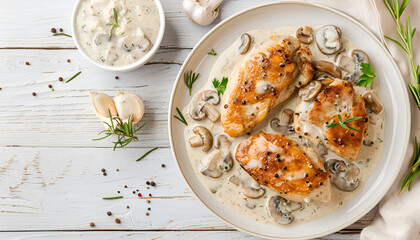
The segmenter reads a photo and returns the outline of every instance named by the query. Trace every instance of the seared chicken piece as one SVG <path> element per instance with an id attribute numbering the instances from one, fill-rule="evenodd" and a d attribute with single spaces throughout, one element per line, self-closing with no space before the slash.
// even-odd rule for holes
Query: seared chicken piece
<path id="1" fill-rule="evenodd" d="M 331 186 L 328 175 L 324 167 L 322 162 L 318 159 L 315 151 L 305 147 L 305 151 L 301 150 L 296 143 L 290 140 L 283 135 L 273 134 L 268 134 L 261 132 L 248 138 L 240 143 L 236 151 L 236 159 L 244 170 L 250 174 L 257 182 L 270 188 L 286 199 L 297 202 L 307 202 L 311 201 L 322 202 L 329 202 L 331 199 Z"/>
<path id="2" fill-rule="evenodd" d="M 354 161 L 362 145 L 363 141 L 368 125 L 368 115 L 365 106 L 365 102 L 361 96 L 355 96 L 353 86 L 350 82 L 340 79 L 336 79 L 320 93 L 313 102 L 303 102 L 296 107 L 294 123 L 296 132 L 302 136 L 307 137 L 313 144 L 320 144 L 325 143 L 326 147 L 340 156 L 349 161 Z M 359 130 L 360 132 L 347 129 L 339 125 L 330 129 L 326 127 L 331 124 L 339 121 L 339 113 L 343 121 L 355 117 L 362 117 L 358 120 L 352 121 L 345 124 L 349 127 Z"/>
<path id="3" fill-rule="evenodd" d="M 222 102 L 221 122 L 225 132 L 233 138 L 253 128 L 256 124 L 264 119 L 269 111 L 271 109 L 289 97 L 295 89 L 296 78 L 299 73 L 299 65 L 301 65 L 302 82 L 307 78 L 312 78 L 314 71 L 310 62 L 310 52 L 309 48 L 305 48 L 305 52 L 298 54 L 301 44 L 296 38 L 288 36 L 284 37 L 274 36 L 266 43 L 253 49 L 234 69 L 229 77 L 229 81 Z"/>

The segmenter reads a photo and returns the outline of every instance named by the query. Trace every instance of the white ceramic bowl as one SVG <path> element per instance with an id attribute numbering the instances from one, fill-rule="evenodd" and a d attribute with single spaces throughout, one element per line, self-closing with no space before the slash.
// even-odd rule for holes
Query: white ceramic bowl
<path id="1" fill-rule="evenodd" d="M 392 57 L 379 40 L 365 27 L 352 18 L 336 10 L 319 5 L 293 1 L 284 1 L 275 3 L 264 4 L 241 12 L 225 20 L 212 29 L 195 47 L 185 61 L 179 73 L 172 92 L 169 110 L 169 131 L 172 150 L 181 172 L 194 193 L 212 212 L 228 223 L 240 230 L 263 238 L 280 239 L 310 239 L 326 235 L 337 231 L 351 224 L 362 217 L 379 202 L 394 181 L 399 171 L 408 146 L 411 116 L 406 88 L 400 72 Z M 255 29 L 266 28 L 275 28 L 291 26 L 319 26 L 333 23 L 341 28 L 344 36 L 348 38 L 368 54 L 374 67 L 379 83 L 379 90 L 385 110 L 385 132 L 383 152 L 376 168 L 367 180 L 360 192 L 349 200 L 338 210 L 314 221 L 298 225 L 286 226 L 265 224 L 243 216 L 219 202 L 200 182 L 190 162 L 183 137 L 184 125 L 173 117 L 176 113 L 176 107 L 182 108 L 191 100 L 181 75 L 186 71 L 192 70 L 200 73 L 200 77 L 193 87 L 192 97 L 202 88 L 209 77 L 210 71 L 217 58 L 207 54 L 210 49 L 214 48 L 220 53 L 233 43 L 242 33 Z"/>
<path id="2" fill-rule="evenodd" d="M 72 29 L 72 33 L 73 39 L 80 53 L 93 64 L 103 69 L 111 71 L 120 72 L 126 72 L 134 70 L 142 66 L 150 60 L 155 54 L 158 50 L 162 41 L 165 30 L 165 16 L 163 8 L 161 4 L 160 0 L 154 0 L 158 9 L 160 18 L 160 26 L 158 35 L 156 40 L 151 49 L 141 58 L 135 62 L 129 65 L 125 66 L 119 66 L 117 67 L 104 64 L 98 62 L 93 59 L 86 53 L 81 44 L 76 33 L 76 20 L 77 14 L 81 3 L 85 0 L 78 0 L 73 10 L 71 27 Z"/>

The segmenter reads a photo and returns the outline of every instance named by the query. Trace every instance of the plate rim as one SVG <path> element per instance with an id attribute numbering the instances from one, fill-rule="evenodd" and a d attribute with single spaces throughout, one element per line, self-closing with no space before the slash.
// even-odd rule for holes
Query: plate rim
<path id="1" fill-rule="evenodd" d="M 391 62 L 398 75 L 399 83 L 402 87 L 407 115 L 406 121 L 407 127 L 405 135 L 403 150 L 397 166 L 391 178 L 387 181 L 387 185 L 383 189 L 374 201 L 356 216 L 341 225 L 324 232 L 300 237 L 294 237 L 293 239 L 305 239 L 325 236 L 340 230 L 350 225 L 365 215 L 378 204 L 389 190 L 395 181 L 401 169 L 402 164 L 405 159 L 409 143 L 411 128 L 411 113 L 410 102 L 408 96 L 408 92 L 401 72 L 393 57 L 381 40 L 371 31 L 357 20 L 350 16 L 336 9 L 320 4 L 300 1 L 298 0 L 284 0 L 284 1 L 259 4 L 255 6 L 247 8 L 234 14 L 220 22 L 210 30 L 198 41 L 185 60 L 178 73 L 171 92 L 168 113 L 168 129 L 171 151 L 178 169 L 191 190 L 200 202 L 209 210 L 220 219 L 234 228 L 240 231 L 259 237 L 270 239 L 291 239 L 290 237 L 285 238 L 280 236 L 268 236 L 244 229 L 227 220 L 211 209 L 200 197 L 191 186 L 181 167 L 176 154 L 173 143 L 172 127 L 173 121 L 172 115 L 174 114 L 173 103 L 177 89 L 183 73 L 190 60 L 197 50 L 209 36 L 218 30 L 223 25 L 235 18 L 254 10 L 275 5 L 292 4 L 308 6 L 319 8 L 333 13 L 348 20 L 368 34 L 383 50 Z"/>

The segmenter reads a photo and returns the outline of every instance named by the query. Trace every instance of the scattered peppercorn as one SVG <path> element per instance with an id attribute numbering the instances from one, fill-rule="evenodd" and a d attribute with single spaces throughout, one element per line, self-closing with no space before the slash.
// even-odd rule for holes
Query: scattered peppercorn
<path id="1" fill-rule="evenodd" d="M 150 198 L 152 195 L 150 192 L 149 194 Z"/>
<path id="2" fill-rule="evenodd" d="M 288 58 L 290 56 L 287 54 L 285 54 L 285 58 Z"/>
<path id="3" fill-rule="evenodd" d="M 142 197 L 142 194 L 140 193 L 138 193 L 138 197 Z"/>
<path id="4" fill-rule="evenodd" d="M 108 216 L 111 216 L 112 214 L 111 210 L 110 212 L 109 210 L 107 213 Z"/>
<path id="5" fill-rule="evenodd" d="M 149 206 L 148 210 L 150 211 L 151 209 Z"/>
<path id="6" fill-rule="evenodd" d="M 151 183 L 151 186 L 156 186 L 155 182 L 153 181 L 151 181 L 150 185 Z"/>
<path id="7" fill-rule="evenodd" d="M 276 172 L 274 175 L 275 178 L 278 178 L 279 176 Z"/>
<path id="8" fill-rule="evenodd" d="M 284 165 L 283 170 L 287 170 L 287 167 L 285 166 Z"/>
<path id="9" fill-rule="evenodd" d="M 115 79 L 118 80 L 119 78 L 119 76 L 115 76 Z"/>
<path id="10" fill-rule="evenodd" d="M 60 28 L 59 31 L 62 32 L 63 32 L 63 28 Z"/>
<path id="11" fill-rule="evenodd" d="M 32 94 L 32 96 L 36 96 L 37 95 L 34 91 Z"/>
<path id="12" fill-rule="evenodd" d="M 352 136 L 354 136 L 354 133 L 349 134 Z"/>
<path id="13" fill-rule="evenodd" d="M 119 170 L 120 169 L 116 169 L 117 173 Z"/>
<path id="14" fill-rule="evenodd" d="M 127 185 L 125 185 L 124 188 L 127 188 Z"/>
<path id="15" fill-rule="evenodd" d="M 103 176 L 107 176 L 107 173 L 105 172 L 104 171 Z"/>
<path id="16" fill-rule="evenodd" d="M 51 28 L 51 32 L 54 33 L 56 33 L 56 29 L 55 28 Z"/>
<path id="17" fill-rule="evenodd" d="M 145 184 L 150 185 L 150 182 L 148 181 L 145 182 L 147 183 Z"/>
<path id="18" fill-rule="evenodd" d="M 136 192 L 139 192 L 138 188 L 137 190 L 136 188 Z"/>
<path id="19" fill-rule="evenodd" d="M 281 67 L 285 67 L 285 63 L 281 63 L 280 66 Z"/>
<path id="20" fill-rule="evenodd" d="M 161 167 L 164 168 L 167 166 L 164 164 L 162 164 Z M 1 90 L 1 89 L 0 88 L 0 90 Z"/>
<path id="21" fill-rule="evenodd" d="M 129 209 L 131 207 L 127 205 L 126 208 Z"/>
<path id="22" fill-rule="evenodd" d="M 368 118 L 364 118 L 364 122 L 368 122 Z"/>
<path id="23" fill-rule="evenodd" d="M 275 157 L 278 158 L 280 158 L 280 154 L 278 153 L 276 153 Z"/>
<path id="24" fill-rule="evenodd" d="M 267 155 L 270 155 L 272 153 L 269 151 L 268 150 Z"/>
<path id="25" fill-rule="evenodd" d="M 225 109 L 228 108 L 228 104 L 225 104 L 224 107 Z"/>
<path id="26" fill-rule="evenodd" d="M 244 105 L 246 104 L 246 100 L 244 100 L 241 102 L 243 106 Z"/>
<path id="27" fill-rule="evenodd" d="M 149 214 L 150 213 L 146 212 L 146 216 L 149 216 Z"/>
<path id="28" fill-rule="evenodd" d="M 117 224 L 121 223 L 121 220 L 118 218 L 116 218 L 115 221 Z"/>
<path id="29" fill-rule="evenodd" d="M 63 78 L 61 77 L 58 78 L 59 81 L 63 81 Z"/>
<path id="30" fill-rule="evenodd" d="M 133 194 L 137 193 L 135 192 L 137 191 L 133 191 Z"/>
<path id="31" fill-rule="evenodd" d="M 54 87 L 50 84 L 47 86 L 50 88 Z"/>
<path id="32" fill-rule="evenodd" d="M 95 223 L 91 222 L 90 225 L 90 227 L 95 227 Z"/>
<path id="33" fill-rule="evenodd" d="M 30 63 L 28 62 L 24 63 L 27 65 L 30 65 Z"/>
<path id="34" fill-rule="evenodd" d="M 67 59 L 67 62 L 70 63 L 72 61 L 69 59 Z"/>
<path id="35" fill-rule="evenodd" d="M 150 203 L 152 202 L 148 199 L 147 201 L 146 199 L 146 203 Z"/>
<path id="36" fill-rule="evenodd" d="M 120 193 L 120 191 L 117 191 L 117 193 Z"/>

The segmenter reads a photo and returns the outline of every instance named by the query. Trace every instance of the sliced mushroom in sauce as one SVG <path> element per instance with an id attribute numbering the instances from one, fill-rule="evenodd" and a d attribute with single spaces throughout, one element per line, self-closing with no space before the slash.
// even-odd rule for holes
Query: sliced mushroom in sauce
<path id="1" fill-rule="evenodd" d="M 344 76 L 344 80 L 349 80 L 347 81 L 353 82 L 357 81 L 362 74 L 361 71 L 361 63 L 370 63 L 370 60 L 368 55 L 363 51 L 359 49 L 354 49 L 353 51 L 352 49 L 351 57 L 345 55 L 341 55 L 339 58 L 338 63 L 339 68 L 348 73 Z"/>
<path id="2" fill-rule="evenodd" d="M 324 164 L 326 169 L 330 174 L 330 181 L 339 189 L 345 191 L 350 192 L 356 189 L 359 185 L 359 178 L 360 170 L 358 166 L 353 163 L 348 162 L 344 160 L 332 159 L 328 159 Z"/>
<path id="3" fill-rule="evenodd" d="M 279 118 L 273 118 L 270 122 L 270 128 L 274 131 L 280 133 L 284 135 L 289 135 L 295 132 L 294 128 L 291 124 L 293 123 L 293 117 L 294 111 L 290 109 L 284 109 L 281 113 Z"/>
<path id="4" fill-rule="evenodd" d="M 209 130 L 206 128 L 202 126 L 197 126 L 193 128 L 193 131 L 195 135 L 189 139 L 190 146 L 193 147 L 198 147 L 202 146 L 202 150 L 203 152 L 207 152 L 211 149 L 213 142 L 213 137 Z"/>
<path id="5" fill-rule="evenodd" d="M 238 49 L 239 53 L 242 55 L 246 54 L 249 50 L 252 42 L 252 38 L 251 37 L 248 33 L 245 33 L 241 35 L 241 43 Z"/>
<path id="6" fill-rule="evenodd" d="M 311 44 L 313 41 L 314 37 L 312 32 L 312 28 L 307 26 L 303 26 L 305 27 L 299 27 L 296 32 L 296 38 L 302 43 L 307 44 Z"/>
<path id="7" fill-rule="evenodd" d="M 320 81 L 313 80 L 315 81 L 312 81 L 307 85 L 306 86 L 299 89 L 299 97 L 304 101 L 313 101 L 320 92 L 322 87 L 322 85 Z"/>
<path id="8" fill-rule="evenodd" d="M 284 225 L 289 224 L 294 220 L 294 216 L 290 214 L 293 211 L 292 208 L 288 208 L 283 204 L 287 203 L 281 196 L 277 195 L 270 197 L 267 202 L 266 207 L 268 211 L 269 215 L 276 223 Z M 293 205 L 293 209 L 297 210 L 298 208 L 294 207 L 297 205 Z"/>
<path id="9" fill-rule="evenodd" d="M 342 37 L 342 33 L 340 28 L 336 26 L 332 25 L 326 25 L 317 30 L 315 37 L 315 40 L 318 47 L 321 52 L 327 55 L 330 55 L 339 52 L 343 45 L 341 37 Z"/>
<path id="10" fill-rule="evenodd" d="M 378 95 L 372 91 L 366 91 L 362 96 L 365 101 L 367 104 L 368 108 L 370 108 L 375 114 L 379 114 L 383 110 L 383 106 L 380 99 Z"/>
<path id="11" fill-rule="evenodd" d="M 218 111 L 214 106 L 216 105 L 220 102 L 220 98 L 217 93 L 216 91 L 208 90 L 206 90 L 199 94 L 198 95 L 194 100 L 190 107 L 190 109 L 189 113 L 192 118 L 199 121 L 205 119 L 207 116 L 210 121 L 215 122 L 219 119 L 220 115 Z"/>
<path id="12" fill-rule="evenodd" d="M 234 184 L 241 187 L 241 191 L 245 196 L 249 198 L 256 199 L 261 197 L 264 196 L 265 192 L 266 192 L 264 188 L 263 188 L 256 182 L 252 179 L 246 181 L 242 180 L 234 175 L 228 178 L 229 181 Z"/>

